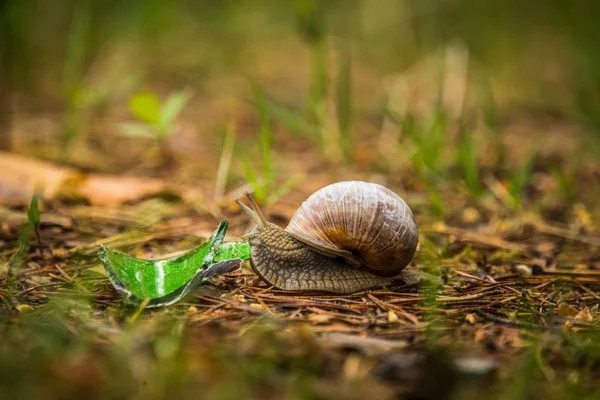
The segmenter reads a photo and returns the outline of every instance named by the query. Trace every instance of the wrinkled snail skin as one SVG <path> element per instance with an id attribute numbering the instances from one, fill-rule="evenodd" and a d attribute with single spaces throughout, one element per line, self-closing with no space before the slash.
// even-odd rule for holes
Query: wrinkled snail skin
<path id="1" fill-rule="evenodd" d="M 251 265 L 256 274 L 267 283 L 278 288 L 293 291 L 318 291 L 343 294 L 384 286 L 391 283 L 393 279 L 375 275 L 366 270 L 352 267 L 341 259 L 332 258 L 311 250 L 308 246 L 292 237 L 279 227 L 268 223 L 264 230 L 248 238 L 251 248 Z"/>
<path id="2" fill-rule="evenodd" d="M 392 191 L 380 185 L 356 181 L 349 181 L 329 185 L 314 193 L 302 204 L 285 229 L 266 221 L 254 199 L 246 192 L 251 208 L 235 200 L 257 225 L 242 237 L 248 239 L 251 250 L 251 266 L 263 281 L 278 288 L 296 291 L 319 291 L 343 294 L 385 286 L 410 263 L 417 247 L 418 231 L 412 212 L 403 200 Z"/>

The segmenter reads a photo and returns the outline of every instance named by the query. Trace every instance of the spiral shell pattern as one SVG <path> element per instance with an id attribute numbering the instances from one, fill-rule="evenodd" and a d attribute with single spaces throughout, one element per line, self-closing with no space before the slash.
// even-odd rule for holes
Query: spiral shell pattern
<path id="1" fill-rule="evenodd" d="M 358 264 L 381 276 L 393 276 L 401 272 L 413 258 L 418 243 L 418 232 L 413 213 L 403 199 L 392 191 L 378 184 L 358 181 L 347 181 L 329 185 L 312 194 L 299 208 L 285 229 L 294 238 L 327 255 L 345 257 L 352 264 Z"/>

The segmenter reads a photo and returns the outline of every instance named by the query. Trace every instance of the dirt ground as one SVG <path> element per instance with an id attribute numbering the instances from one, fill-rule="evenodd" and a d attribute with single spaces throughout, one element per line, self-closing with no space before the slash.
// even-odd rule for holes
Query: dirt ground
<path id="1" fill-rule="evenodd" d="M 145 310 L 129 303 L 112 288 L 95 252 L 101 243 L 142 258 L 156 258 L 176 254 L 202 243 L 223 218 L 231 221 L 227 240 L 237 240 L 251 225 L 233 201 L 248 187 L 243 176 L 233 174 L 220 197 L 215 198 L 216 167 L 222 155 L 212 146 L 196 143 L 193 157 L 203 163 L 190 163 L 189 155 L 177 153 L 171 166 L 144 165 L 147 156 L 112 154 L 113 164 L 102 148 L 80 147 L 94 154 L 94 167 L 71 161 L 70 166 L 24 155 L 0 154 L 0 183 L 3 193 L 0 224 L 0 260 L 3 267 L 0 393 L 2 398 L 281 398 L 382 399 L 391 398 L 456 399 L 487 398 L 599 398 L 600 360 L 600 237 L 596 225 L 600 170 L 594 160 L 580 162 L 570 178 L 574 195 L 568 198 L 550 164 L 567 171 L 582 139 L 578 127 L 552 119 L 547 122 L 506 121 L 502 127 L 508 167 L 539 144 L 517 209 L 511 201 L 507 190 L 510 174 L 495 173 L 493 162 L 482 157 L 479 167 L 484 195 L 474 200 L 459 177 L 439 185 L 444 207 L 441 213 L 427 184 L 414 173 L 403 173 L 379 163 L 378 133 L 367 132 L 357 140 L 351 162 L 334 165 L 315 154 L 307 139 L 275 130 L 273 160 L 280 177 L 300 176 L 291 190 L 264 207 L 267 219 L 284 227 L 300 203 L 317 189 L 335 181 L 358 179 L 380 182 L 402 196 L 413 209 L 421 233 L 418 252 L 408 269 L 434 277 L 350 295 L 300 294 L 273 289 L 261 282 L 248 266 L 210 281 L 180 302 L 164 309 Z M 47 182 L 41 206 L 40 243 L 33 237 L 19 240 L 34 185 L 41 175 Z M 258 121 L 250 114 L 239 123 L 240 141 L 250 136 Z M 186 149 L 183 132 L 175 142 Z M 36 146 L 26 140 L 15 149 Z M 127 174 L 115 173 L 130 164 Z M 19 261 L 18 274 L 10 272 Z"/>

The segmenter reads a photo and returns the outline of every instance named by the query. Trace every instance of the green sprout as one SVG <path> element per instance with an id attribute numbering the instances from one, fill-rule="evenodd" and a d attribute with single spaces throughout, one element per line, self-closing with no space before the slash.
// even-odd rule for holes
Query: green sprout
<path id="1" fill-rule="evenodd" d="M 508 191 L 510 195 L 512 205 L 515 210 L 520 210 L 522 206 L 521 196 L 523 191 L 528 183 L 531 182 L 531 179 L 533 171 L 533 167 L 536 151 L 533 151 L 527 156 L 520 166 L 513 173 L 508 182 Z"/>
<path id="2" fill-rule="evenodd" d="M 171 93 L 161 105 L 156 93 L 144 92 L 133 95 L 129 101 L 129 108 L 131 112 L 139 121 L 123 123 L 120 125 L 121 131 L 121 135 L 126 136 L 152 139 L 156 141 L 162 154 L 166 158 L 165 148 L 164 144 L 167 138 L 176 131 L 177 124 L 177 120 L 187 102 L 189 101 L 193 94 L 189 89 L 182 89 Z"/>
<path id="3" fill-rule="evenodd" d="M 270 121 L 269 104 L 262 89 L 257 85 L 253 83 L 253 88 L 255 105 L 258 111 L 261 123 L 259 132 L 260 156 L 261 163 L 259 169 L 254 169 L 252 164 L 247 156 L 243 156 L 243 167 L 246 178 L 258 202 L 264 204 L 271 204 L 284 195 L 299 183 L 302 177 L 301 175 L 295 175 L 286 181 L 277 188 L 276 181 L 276 174 L 273 167 L 272 152 L 273 134 Z"/>
<path id="4" fill-rule="evenodd" d="M 476 139 L 474 134 L 470 132 L 466 132 L 461 126 L 462 136 L 459 144 L 458 153 L 458 163 L 461 169 L 467 187 L 474 198 L 479 198 L 483 191 L 479 169 L 477 153 Z"/>
<path id="5" fill-rule="evenodd" d="M 40 231 L 40 226 L 41 222 L 38 201 L 39 203 L 39 194 L 34 194 L 30 203 L 30 205 L 27 211 L 28 220 L 28 224 L 29 224 L 36 238 L 37 242 L 40 252 L 42 251 L 42 245 Z"/>
<path id="6" fill-rule="evenodd" d="M 39 199 L 39 196 L 36 192 L 33 196 L 27 211 L 27 221 L 21 230 L 18 241 L 18 247 L 16 251 L 12 256 L 9 262 L 9 268 L 7 280 L 7 285 L 10 289 L 14 288 L 16 282 L 16 278 L 20 270 L 25 263 L 25 260 L 30 247 L 30 240 L 33 232 L 36 238 L 41 253 L 42 249 L 40 231 L 40 216 L 38 203 Z"/>

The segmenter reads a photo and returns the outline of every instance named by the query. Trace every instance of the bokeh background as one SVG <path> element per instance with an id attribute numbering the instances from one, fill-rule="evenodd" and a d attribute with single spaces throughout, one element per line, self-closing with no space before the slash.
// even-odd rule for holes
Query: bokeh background
<path id="1" fill-rule="evenodd" d="M 483 138 L 519 121 L 538 134 L 544 148 L 544 133 L 573 122 L 587 150 L 597 149 L 600 66 L 597 17 L 600 6 L 594 1 L 446 1 L 359 0 L 235 1 L 79 1 L 5 0 L 1 2 L 2 34 L 2 148 L 65 161 L 89 168 L 119 171 L 131 170 L 147 157 L 148 139 L 125 137 L 121 123 L 138 120 L 131 109 L 132 96 L 151 93 L 160 101 L 185 88 L 192 95 L 168 133 L 172 156 L 198 161 L 197 154 L 214 169 L 223 144 L 225 127 L 232 124 L 238 132 L 235 149 L 251 155 L 252 143 L 258 141 L 261 101 L 274 126 L 275 148 L 286 149 L 291 142 L 314 149 L 314 156 L 329 162 L 380 160 L 384 168 L 398 156 L 381 156 L 387 121 L 405 121 L 410 116 L 429 121 L 444 114 L 444 120 L 460 120 L 470 133 Z M 242 167 L 232 172 L 245 178 Z M 575 134 L 570 125 L 563 135 Z M 417 151 L 425 144 L 416 139 Z M 433 134 L 419 131 L 421 137 Z"/>

